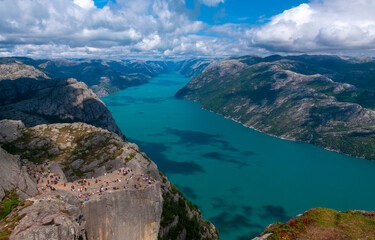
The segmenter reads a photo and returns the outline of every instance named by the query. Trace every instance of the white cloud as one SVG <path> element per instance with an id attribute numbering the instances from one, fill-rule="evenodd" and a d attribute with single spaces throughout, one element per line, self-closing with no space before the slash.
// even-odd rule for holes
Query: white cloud
<path id="1" fill-rule="evenodd" d="M 271 18 L 270 22 L 264 25 L 254 29 L 248 30 L 247 34 L 255 45 L 272 51 L 281 52 L 331 52 L 335 53 L 340 52 L 354 52 L 360 50 L 367 50 L 371 51 L 375 50 L 375 0 L 358 0 L 354 1 L 344 0 L 317 0 L 307 4 L 302 4 L 297 7 L 287 10 L 282 13 Z"/>
<path id="2" fill-rule="evenodd" d="M 0 0 L 0 56 L 22 55 L 36 58 L 81 57 L 118 57 L 122 58 L 131 57 L 149 57 L 214 56 L 226 56 L 237 53 L 240 48 L 244 53 L 252 50 L 248 43 L 239 38 L 245 37 L 243 28 L 223 26 L 222 31 L 218 26 L 213 27 L 200 21 L 191 20 L 184 0 L 117 0 L 115 4 L 110 4 L 100 9 L 95 6 L 93 0 Z M 205 1 L 205 4 L 214 5 L 225 0 Z M 203 32 L 218 34 L 214 36 L 209 37 L 201 34 Z M 238 37 L 240 41 L 232 41 L 234 36 Z"/>
<path id="3" fill-rule="evenodd" d="M 94 2 L 91 0 L 74 0 L 74 3 L 82 8 L 88 9 L 90 8 L 94 8 L 95 6 Z"/>
<path id="4" fill-rule="evenodd" d="M 224 3 L 225 0 L 200 0 L 201 3 L 211 7 L 216 6 L 220 3 Z"/>

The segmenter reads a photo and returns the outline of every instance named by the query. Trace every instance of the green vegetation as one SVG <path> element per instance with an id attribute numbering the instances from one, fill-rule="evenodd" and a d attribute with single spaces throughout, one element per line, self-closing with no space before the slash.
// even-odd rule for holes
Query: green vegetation
<path id="1" fill-rule="evenodd" d="M 323 208 L 314 208 L 304 213 L 302 216 L 292 219 L 286 223 L 277 223 L 272 225 L 265 233 L 273 233 L 268 239 L 272 240 L 291 239 L 363 239 L 364 236 L 375 236 L 375 212 L 363 212 L 355 211 L 339 212 L 335 210 Z"/>
<path id="2" fill-rule="evenodd" d="M 18 195 L 15 192 L 11 193 L 7 192 L 5 197 L 3 201 L 0 204 L 0 220 L 5 218 L 13 209 L 22 204 L 24 203 L 18 199 Z"/>
<path id="3" fill-rule="evenodd" d="M 187 214 L 187 209 L 185 199 L 181 197 L 176 201 L 174 201 L 172 196 L 164 196 L 163 208 L 162 219 L 160 223 L 161 227 L 165 227 L 173 222 L 176 216 L 178 216 L 178 222 L 176 226 L 172 227 L 169 231 L 161 240 L 176 239 L 181 232 L 185 229 L 187 233 L 186 238 L 187 240 L 200 239 L 200 227 L 197 220 L 196 216 L 189 218 Z"/>
<path id="4" fill-rule="evenodd" d="M 160 223 L 161 227 L 165 227 L 171 224 L 178 215 L 178 222 L 176 226 L 172 227 L 169 231 L 163 238 L 159 238 L 159 240 L 164 240 L 177 239 L 178 235 L 186 228 L 187 234 L 186 239 L 201 239 L 200 231 L 202 231 L 197 219 L 198 216 L 194 213 L 199 213 L 199 209 L 183 196 L 183 195 L 180 191 L 174 184 L 170 183 L 171 185 L 171 193 L 163 193 L 163 206 L 162 219 Z M 190 219 L 187 213 L 189 210 L 194 214 Z M 174 197 L 176 194 L 179 196 L 178 200 L 174 202 Z"/>
<path id="5" fill-rule="evenodd" d="M 3 146 L 1 147 L 10 153 L 15 155 L 19 155 L 23 158 L 25 158 L 35 163 L 41 163 L 49 157 L 48 152 L 48 150 L 52 147 L 48 140 L 44 139 L 46 138 L 39 137 L 39 141 L 45 141 L 45 144 L 31 148 L 24 148 L 23 146 L 30 144 L 35 138 L 35 134 L 32 129 L 28 129 L 23 132 L 23 136 L 12 142 L 1 145 Z"/>
<path id="6" fill-rule="evenodd" d="M 132 154 L 128 154 L 130 155 L 126 157 L 125 160 L 127 162 L 131 161 L 134 157 L 136 155 L 134 153 L 130 153 Z"/>

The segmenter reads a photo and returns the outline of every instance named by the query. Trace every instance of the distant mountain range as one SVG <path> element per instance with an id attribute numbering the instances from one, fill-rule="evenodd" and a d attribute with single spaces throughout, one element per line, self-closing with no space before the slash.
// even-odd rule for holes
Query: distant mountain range
<path id="1" fill-rule="evenodd" d="M 94 92 L 99 97 L 103 97 L 127 88 L 147 83 L 149 79 L 156 76 L 161 73 L 165 73 L 171 71 L 179 71 L 183 74 L 189 77 L 197 75 L 208 65 L 214 60 L 210 59 L 192 59 L 181 61 L 152 61 L 130 60 L 107 60 L 95 59 L 73 60 L 37 60 L 21 57 L 15 57 L 13 58 L 0 58 L 0 80 L 4 79 L 28 78 L 74 78 L 87 84 Z"/>
<path id="2" fill-rule="evenodd" d="M 375 60 L 371 58 L 346 58 L 335 56 L 311 56 L 307 55 L 283 57 L 277 55 L 264 58 L 251 56 L 246 56 L 226 59 L 211 64 L 199 75 L 193 79 L 175 95 L 178 97 L 190 99 L 200 102 L 203 108 L 211 110 L 239 122 L 248 127 L 282 138 L 306 142 L 353 156 L 375 160 Z"/>

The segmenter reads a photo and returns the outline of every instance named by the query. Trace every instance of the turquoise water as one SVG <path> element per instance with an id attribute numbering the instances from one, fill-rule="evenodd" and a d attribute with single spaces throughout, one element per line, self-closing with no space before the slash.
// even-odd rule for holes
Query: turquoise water
<path id="1" fill-rule="evenodd" d="M 375 162 L 350 157 L 306 144 L 283 140 L 257 132 L 216 114 L 202 109 L 199 104 L 188 100 L 178 100 L 172 96 L 190 80 L 177 73 L 170 73 L 151 79 L 150 83 L 142 86 L 130 88 L 102 99 L 110 110 L 119 126 L 130 141 L 137 143 L 181 191 L 200 208 L 205 219 L 212 221 L 219 230 L 221 239 L 228 240 L 250 239 L 263 231 L 264 227 L 277 221 L 284 221 L 313 207 L 327 207 L 339 210 L 356 209 L 375 210 Z"/>

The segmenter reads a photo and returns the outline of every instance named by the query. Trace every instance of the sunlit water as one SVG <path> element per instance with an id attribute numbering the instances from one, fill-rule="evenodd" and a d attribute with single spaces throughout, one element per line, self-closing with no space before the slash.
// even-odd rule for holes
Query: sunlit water
<path id="1" fill-rule="evenodd" d="M 129 140 L 138 144 L 180 190 L 195 204 L 200 208 L 205 219 L 212 221 L 219 230 L 222 240 L 249 239 L 257 235 L 270 223 L 286 220 L 313 207 L 327 207 L 339 210 L 356 209 L 375 210 L 375 162 L 350 157 L 310 145 L 283 140 L 260 133 L 244 127 L 240 124 L 216 114 L 202 109 L 199 104 L 188 100 L 179 100 L 174 98 L 174 94 L 190 80 L 177 73 L 168 73 L 152 79 L 149 84 L 130 88 L 102 99 L 112 113 L 117 123 Z"/>

